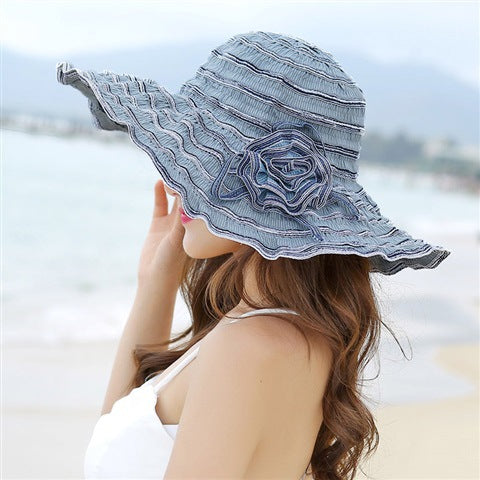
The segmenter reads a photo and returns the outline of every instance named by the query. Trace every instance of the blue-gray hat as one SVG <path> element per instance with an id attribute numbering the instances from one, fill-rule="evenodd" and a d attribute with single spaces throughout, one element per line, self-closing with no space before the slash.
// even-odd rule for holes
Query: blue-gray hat
<path id="1" fill-rule="evenodd" d="M 364 126 L 365 102 L 363 92 L 329 53 L 301 39 L 272 32 L 255 31 L 236 35 L 214 49 L 192 78 L 183 83 L 178 93 L 171 93 L 154 80 L 106 71 L 82 70 L 67 62 L 58 62 L 56 68 L 58 81 L 80 90 L 87 98 L 96 128 L 128 132 L 133 142 L 150 156 L 166 185 L 180 194 L 185 213 L 192 218 L 203 218 L 212 234 L 252 246 L 267 260 L 282 257 L 305 259 L 320 254 L 356 254 L 370 259 L 371 271 L 391 275 L 407 267 L 415 269 L 436 268 L 451 252 L 442 247 L 429 244 L 397 228 L 381 213 L 376 203 L 356 180 Z"/>

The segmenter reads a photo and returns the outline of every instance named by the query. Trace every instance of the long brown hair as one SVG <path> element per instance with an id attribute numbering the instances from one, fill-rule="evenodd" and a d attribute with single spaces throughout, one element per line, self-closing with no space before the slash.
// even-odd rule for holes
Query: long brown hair
<path id="1" fill-rule="evenodd" d="M 372 455 L 378 446 L 379 436 L 373 417 L 363 400 L 360 388 L 364 369 L 378 349 L 381 319 L 373 285 L 368 258 L 352 254 L 322 254 L 306 259 L 293 259 L 282 257 L 275 260 L 265 259 L 253 248 L 242 244 L 241 250 L 207 259 L 188 259 L 183 272 L 180 291 L 193 319 L 192 325 L 166 342 L 136 345 L 134 353 L 137 369 L 130 388 L 139 387 L 149 376 L 165 369 L 214 328 L 219 321 L 242 300 L 253 309 L 282 307 L 296 311 L 299 315 L 284 313 L 278 315 L 296 327 L 306 339 L 310 356 L 309 334 L 322 335 L 331 350 L 333 361 L 325 393 L 323 397 L 323 422 L 318 432 L 309 466 L 309 474 L 316 480 L 336 480 L 353 479 L 362 458 Z M 243 287 L 243 271 L 249 262 L 253 262 L 256 279 L 262 304 L 255 304 L 246 294 Z M 179 348 L 167 349 L 170 345 L 187 338 Z"/>

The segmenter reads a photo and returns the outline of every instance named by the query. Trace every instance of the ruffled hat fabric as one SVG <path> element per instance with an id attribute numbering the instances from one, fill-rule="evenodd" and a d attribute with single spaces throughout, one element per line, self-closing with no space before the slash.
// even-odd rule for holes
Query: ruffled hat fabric
<path id="1" fill-rule="evenodd" d="M 98 129 L 127 131 L 133 142 L 150 156 L 166 185 L 179 192 L 185 213 L 192 218 L 203 218 L 212 234 L 250 245 L 267 259 L 285 257 L 304 259 L 320 254 L 355 254 L 369 258 L 372 272 L 392 275 L 407 267 L 415 269 L 436 268 L 451 252 L 442 247 L 413 238 L 382 215 L 378 206 L 357 181 L 366 103 L 363 92 L 330 54 L 303 40 L 278 33 L 256 31 L 236 35 L 214 49 L 192 78 L 183 83 L 179 92 L 169 92 L 156 80 L 108 71 L 82 70 L 65 61 L 56 64 L 57 79 L 60 83 L 74 87 L 87 97 L 94 124 Z"/>

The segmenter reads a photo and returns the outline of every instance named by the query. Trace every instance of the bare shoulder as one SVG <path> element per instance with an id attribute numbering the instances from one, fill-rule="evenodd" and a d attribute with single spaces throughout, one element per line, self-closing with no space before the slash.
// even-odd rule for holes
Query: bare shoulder
<path id="1" fill-rule="evenodd" d="M 275 369 L 283 370 L 288 363 L 292 361 L 292 356 L 300 357 L 302 349 L 306 350 L 306 345 L 300 333 L 291 325 L 277 317 L 264 315 L 246 317 L 237 322 L 218 325 L 203 341 L 196 360 L 198 364 L 196 368 L 200 376 L 204 367 L 206 371 L 216 371 L 217 368 L 230 369 L 230 375 L 237 375 L 248 371 L 257 370 L 259 374 L 272 374 Z"/>
<path id="2" fill-rule="evenodd" d="M 230 338 L 242 338 L 249 341 L 252 348 L 258 348 L 267 354 L 274 354 L 280 350 L 288 348 L 297 350 L 298 344 L 303 338 L 296 328 L 278 316 L 270 315 L 253 315 L 232 323 L 226 323 L 215 328 L 212 337 L 218 339 L 223 338 L 226 340 Z M 216 341 L 212 339 L 212 344 Z"/>
<path id="3" fill-rule="evenodd" d="M 314 339 L 307 332 L 307 340 L 299 329 L 287 321 L 278 316 L 272 315 L 253 315 L 232 323 L 226 323 L 215 328 L 202 346 L 198 355 L 198 360 L 203 364 L 208 365 L 205 370 L 214 369 L 217 362 L 222 364 L 224 368 L 230 368 L 232 375 L 239 374 L 239 369 L 252 370 L 257 370 L 260 375 L 268 376 L 269 381 L 265 385 L 271 389 L 272 396 L 294 382 L 298 384 L 311 385 L 312 377 L 321 384 L 325 383 L 331 364 L 331 354 L 324 339 L 317 335 Z M 310 344 L 310 358 L 308 342 Z M 243 387 L 248 388 L 248 384 Z"/>
<path id="4" fill-rule="evenodd" d="M 294 359 L 307 361 L 308 347 L 307 341 L 298 328 L 276 315 L 254 315 L 242 319 L 234 323 L 226 323 L 219 328 L 212 332 L 212 337 L 216 338 L 221 343 L 229 338 L 233 342 L 242 340 L 248 344 L 252 350 L 257 349 L 261 351 L 264 355 L 268 355 L 280 360 L 287 355 L 290 362 Z M 317 354 L 326 358 L 329 353 L 326 347 L 326 342 L 318 334 L 314 337 L 306 335 Z M 213 344 L 217 340 L 212 340 Z"/>
<path id="5" fill-rule="evenodd" d="M 295 350 L 301 342 L 302 335 L 292 326 L 278 318 L 268 316 L 251 316 L 236 322 L 217 326 L 203 340 L 194 363 L 192 375 L 182 412 L 174 445 L 165 478 L 219 477 L 242 478 L 261 439 L 272 410 L 282 399 L 292 377 L 284 372 L 299 362 L 291 360 L 303 356 Z"/>

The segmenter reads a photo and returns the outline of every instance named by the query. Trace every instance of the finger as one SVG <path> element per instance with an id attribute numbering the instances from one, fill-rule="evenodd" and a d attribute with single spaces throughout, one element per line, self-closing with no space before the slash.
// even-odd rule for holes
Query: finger
<path id="1" fill-rule="evenodd" d="M 171 213 L 171 214 L 175 215 L 179 214 L 179 210 L 180 204 L 181 201 L 179 196 L 175 196 L 174 199 L 172 206 Z"/>
<path id="2" fill-rule="evenodd" d="M 164 216 L 168 214 L 168 201 L 167 199 L 163 181 L 160 179 L 155 183 L 154 190 L 154 202 L 153 217 L 154 219 L 160 217 Z"/>

